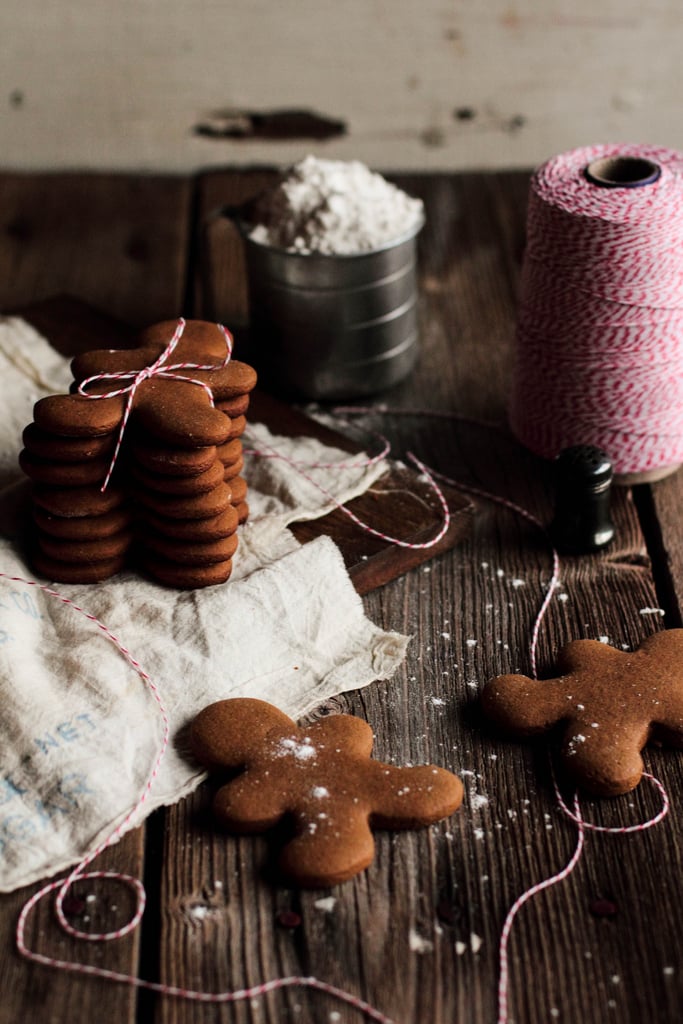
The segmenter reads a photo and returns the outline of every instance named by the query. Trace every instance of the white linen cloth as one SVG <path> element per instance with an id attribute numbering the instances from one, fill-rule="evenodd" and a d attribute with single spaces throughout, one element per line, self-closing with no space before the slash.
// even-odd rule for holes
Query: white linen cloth
<path id="1" fill-rule="evenodd" d="M 242 529 L 232 577 L 227 584 L 196 591 L 172 591 L 129 572 L 94 586 L 55 585 L 58 593 L 104 623 L 140 664 L 154 684 L 169 720 L 170 744 L 147 799 L 139 806 L 140 794 L 161 747 L 164 720 L 151 690 L 101 629 L 73 607 L 40 589 L 7 577 L 34 578 L 15 540 L 26 497 L 26 484 L 17 465 L 23 427 L 32 419 L 33 403 L 44 394 L 68 390 L 69 364 L 23 320 L 0 319 L 0 369 L 4 397 L 0 410 L 0 632 L 0 891 L 9 891 L 70 866 L 94 848 L 136 808 L 127 828 L 139 824 L 153 808 L 174 802 L 198 785 L 205 773 L 182 752 L 182 732 L 196 713 L 213 700 L 245 695 L 267 699 L 296 719 L 332 695 L 391 677 L 405 656 L 407 637 L 379 629 L 368 620 L 334 542 L 327 536 L 301 546 L 286 527 L 290 521 L 323 516 L 332 504 L 310 481 L 281 459 L 247 459 L 251 522 Z M 339 464 L 334 468 L 305 470 L 341 502 L 363 492 L 387 469 L 385 464 L 339 468 L 350 456 L 308 438 L 273 437 L 262 424 L 250 424 L 250 441 L 269 444 L 293 460 Z"/>

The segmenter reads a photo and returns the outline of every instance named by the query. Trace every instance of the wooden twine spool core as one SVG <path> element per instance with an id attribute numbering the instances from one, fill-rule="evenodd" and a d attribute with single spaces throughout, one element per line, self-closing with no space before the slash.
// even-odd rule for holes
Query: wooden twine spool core
<path id="1" fill-rule="evenodd" d="M 617 486 L 629 486 L 648 483 L 653 483 L 663 479 L 675 473 L 680 467 L 682 463 L 677 463 L 638 472 L 619 474 L 615 475 L 612 482 Z"/>
<path id="2" fill-rule="evenodd" d="M 642 157 L 628 156 L 613 156 L 595 159 L 584 168 L 585 177 L 593 184 L 605 188 L 636 188 L 654 184 L 659 178 L 661 174 L 661 167 L 655 162 Z"/>

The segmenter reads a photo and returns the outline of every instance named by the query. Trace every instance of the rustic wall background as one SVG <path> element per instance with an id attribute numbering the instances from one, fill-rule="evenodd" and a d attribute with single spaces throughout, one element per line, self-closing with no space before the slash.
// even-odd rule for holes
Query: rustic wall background
<path id="1" fill-rule="evenodd" d="M 439 169 L 530 166 L 573 146 L 599 141 L 654 142 L 683 149 L 683 7 L 679 0 L 444 0 L 25 0 L 5 0 L 0 9 L 3 58 L 0 64 L 0 166 L 15 169 L 82 168 L 183 171 L 224 164 L 287 163 L 308 152 L 345 159 L 358 158 L 379 169 Z"/>

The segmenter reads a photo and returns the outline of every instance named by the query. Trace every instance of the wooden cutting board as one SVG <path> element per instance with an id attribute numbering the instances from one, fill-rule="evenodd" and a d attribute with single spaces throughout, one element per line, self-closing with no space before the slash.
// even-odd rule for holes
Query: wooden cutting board
<path id="1" fill-rule="evenodd" d="M 321 535 L 330 535 L 339 547 L 357 592 L 365 594 L 449 549 L 470 532 L 474 505 L 468 499 L 453 488 L 443 487 L 451 515 L 450 528 L 437 543 L 424 549 L 405 548 L 377 537 L 360 528 L 340 509 L 316 520 L 294 524 L 289 528 L 303 544 Z M 349 502 L 347 507 L 363 522 L 390 537 L 414 544 L 424 543 L 437 534 L 443 521 L 443 514 L 433 490 L 416 470 L 393 464 L 390 470 L 365 494 Z M 80 301 L 67 296 L 60 296 L 17 311 L 39 331 L 60 352 L 68 356 L 93 348 L 128 347 L 135 341 L 132 330 Z M 259 390 L 253 393 L 248 416 L 252 421 L 265 423 L 273 432 L 289 436 L 308 436 L 350 452 L 360 451 L 361 447 L 341 434 L 316 422 L 299 410 Z"/>

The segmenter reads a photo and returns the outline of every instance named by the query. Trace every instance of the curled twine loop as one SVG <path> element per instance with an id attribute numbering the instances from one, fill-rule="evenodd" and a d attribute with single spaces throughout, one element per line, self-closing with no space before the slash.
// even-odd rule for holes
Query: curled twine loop
<path id="1" fill-rule="evenodd" d="M 77 393 L 85 398 L 97 400 L 118 397 L 124 395 L 128 396 L 126 401 L 112 458 L 103 483 L 100 489 L 103 494 L 107 489 L 119 455 L 125 431 L 138 388 L 146 381 L 156 378 L 166 378 L 194 384 L 204 389 L 213 408 L 214 402 L 212 390 L 207 383 L 196 378 L 180 374 L 176 371 L 187 370 L 212 371 L 227 366 L 232 356 L 233 342 L 230 332 L 221 324 L 217 325 L 224 337 L 226 344 L 226 356 L 221 364 L 202 364 L 190 362 L 183 362 L 171 364 L 167 362 L 177 346 L 185 330 L 186 320 L 180 316 L 174 333 L 166 347 L 154 362 L 138 371 L 117 371 L 102 373 L 90 376 L 79 384 Z M 126 386 L 101 393 L 92 393 L 87 390 L 89 386 L 98 383 L 129 380 Z"/>
<path id="2" fill-rule="evenodd" d="M 662 783 L 648 772 L 642 774 L 658 791 L 663 803 L 660 811 L 648 820 L 629 826 L 608 827 L 589 823 L 582 815 L 578 792 L 572 797 L 573 811 L 566 803 L 561 793 L 551 759 L 550 767 L 555 795 L 559 809 L 576 825 L 578 832 L 577 845 L 569 861 L 559 872 L 532 886 L 518 897 L 508 911 L 501 932 L 499 950 L 498 1024 L 507 1024 L 509 977 L 508 945 L 513 923 L 519 911 L 531 898 L 569 877 L 579 862 L 583 851 L 586 832 L 590 831 L 612 835 L 624 835 L 643 832 L 659 824 L 668 814 L 670 807 L 669 797 Z M 532 524 L 542 532 L 552 555 L 552 573 L 546 592 L 532 627 L 529 648 L 529 659 L 533 678 L 538 678 L 537 651 L 541 626 L 560 579 L 560 557 L 543 523 L 525 508 L 510 500 L 477 487 L 457 481 L 433 469 L 429 471 L 420 464 L 425 473 L 435 486 L 435 477 L 449 485 L 508 509 Z M 390 410 L 384 407 L 380 409 L 369 407 L 339 407 L 337 411 L 349 415 L 387 414 L 417 416 L 430 416 L 429 410 Z M 434 415 L 468 422 L 497 429 L 496 425 L 470 420 L 464 417 L 436 412 Z"/>
<path id="3" fill-rule="evenodd" d="M 554 791 L 559 809 L 576 825 L 578 832 L 576 848 L 566 865 L 555 874 L 533 885 L 518 897 L 508 911 L 501 931 L 499 947 L 498 1024 L 508 1024 L 509 961 L 508 956 L 508 945 L 513 923 L 519 911 L 530 899 L 569 877 L 579 863 L 584 847 L 586 832 L 590 831 L 612 835 L 624 835 L 643 832 L 659 824 L 668 814 L 670 807 L 668 794 L 661 782 L 649 773 L 643 771 L 643 776 L 657 789 L 662 800 L 662 806 L 659 812 L 649 819 L 630 826 L 607 827 L 589 823 L 582 815 L 578 791 L 573 792 L 572 809 L 568 806 L 561 793 L 551 757 L 550 765 Z M 538 528 L 544 535 L 552 554 L 552 574 L 543 600 L 532 627 L 529 651 L 532 678 L 537 679 L 537 649 L 541 626 L 554 593 L 559 584 L 560 568 L 559 554 L 552 542 L 543 523 L 526 509 L 511 501 L 478 488 L 457 484 L 460 488 L 511 510 Z M 455 481 L 436 474 L 447 482 L 456 485 Z"/>
<path id="4" fill-rule="evenodd" d="M 356 1009 L 379 1024 L 396 1024 L 393 1020 L 357 996 L 312 977 L 298 976 L 282 977 L 244 989 L 218 993 L 210 993 L 157 983 L 77 962 L 55 959 L 29 949 L 24 939 L 29 913 L 46 894 L 57 890 L 55 909 L 60 925 L 69 935 L 88 941 L 106 941 L 123 937 L 137 927 L 144 912 L 146 899 L 144 887 L 138 879 L 116 872 L 99 871 L 84 873 L 84 869 L 102 852 L 120 838 L 144 803 L 152 787 L 168 747 L 170 724 L 158 689 L 134 657 L 102 622 L 63 595 L 44 584 L 0 572 L 0 577 L 35 587 L 85 616 L 112 642 L 148 687 L 157 704 L 164 724 L 162 743 L 137 804 L 118 827 L 75 867 L 65 879 L 49 883 L 35 894 L 24 906 L 18 919 L 15 937 L 18 951 L 28 960 L 65 971 L 87 975 L 197 1002 L 217 1004 L 232 1003 L 289 987 L 304 987 L 321 991 Z M 658 790 L 662 800 L 662 809 L 649 820 L 631 826 L 609 827 L 594 825 L 583 818 L 577 792 L 573 797 L 573 810 L 563 800 L 551 762 L 552 777 L 558 807 L 578 828 L 577 845 L 568 863 L 555 874 L 530 887 L 510 907 L 501 932 L 499 950 L 498 1024 L 507 1024 L 509 976 L 508 945 L 513 923 L 520 909 L 534 896 L 569 877 L 580 860 L 587 830 L 618 835 L 642 832 L 656 825 L 667 816 L 670 805 L 668 795 L 662 783 L 649 773 L 642 773 Z M 411 458 L 437 493 L 444 513 L 444 523 L 434 538 L 422 544 L 414 544 L 391 538 L 362 522 L 305 472 L 301 463 L 283 456 L 270 446 L 253 454 L 283 459 L 305 476 L 363 529 L 392 543 L 408 547 L 427 548 L 435 544 L 446 532 L 450 519 L 448 506 L 436 479 L 507 508 L 529 521 L 543 532 L 552 551 L 552 576 L 532 629 L 529 653 L 533 677 L 538 678 L 536 653 L 541 624 L 559 581 L 560 564 L 559 555 L 540 520 L 516 503 L 476 487 L 465 485 L 427 467 L 411 453 Z M 130 885 L 136 894 L 136 909 L 130 920 L 119 929 L 108 933 L 85 933 L 70 925 L 63 911 L 63 901 L 72 884 L 79 879 L 112 879 Z M 184 328 L 182 319 L 167 349 L 152 366 L 139 373 L 110 375 L 106 377 L 134 377 L 132 385 L 115 394 L 133 392 L 127 403 L 128 412 L 139 382 L 175 368 L 188 368 L 191 364 L 181 364 L 161 370 L 164 360 L 173 350 Z M 343 412 L 362 415 L 376 412 L 425 416 L 431 414 L 426 410 L 395 410 L 354 407 Z M 381 454 L 367 459 L 368 465 L 387 455 L 390 443 L 386 442 Z M 231 352 L 228 332 L 223 329 L 228 343 L 227 365 Z M 361 465 L 356 459 L 343 465 Z M 203 382 L 185 378 L 204 387 Z"/>

